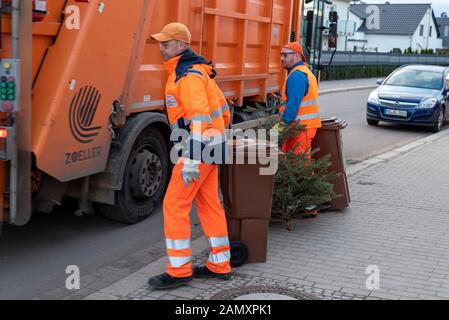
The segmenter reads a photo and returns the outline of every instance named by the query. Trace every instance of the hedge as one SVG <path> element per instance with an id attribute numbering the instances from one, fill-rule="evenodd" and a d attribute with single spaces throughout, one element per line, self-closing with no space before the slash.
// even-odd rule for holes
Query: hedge
<path id="1" fill-rule="evenodd" d="M 367 66 L 335 66 L 327 67 L 321 70 L 320 79 L 321 81 L 332 80 L 355 79 L 363 78 L 384 77 L 388 75 L 400 66 L 384 65 L 369 65 Z"/>

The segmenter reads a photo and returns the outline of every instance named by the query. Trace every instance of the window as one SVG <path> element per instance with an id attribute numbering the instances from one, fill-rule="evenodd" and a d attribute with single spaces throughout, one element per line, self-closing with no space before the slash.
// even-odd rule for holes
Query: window
<path id="1" fill-rule="evenodd" d="M 389 79 L 384 84 L 396 86 L 402 86 L 440 90 L 443 85 L 443 76 L 442 72 L 437 72 L 421 70 L 403 69 L 393 73 Z"/>
<path id="2" fill-rule="evenodd" d="M 420 25 L 420 27 L 419 36 L 423 36 L 424 32 L 424 25 Z"/>
<path id="3" fill-rule="evenodd" d="M 429 26 L 429 37 L 433 36 L 432 35 L 432 26 Z"/>
<path id="4" fill-rule="evenodd" d="M 444 26 L 444 37 L 449 37 L 449 25 L 445 25 L 447 26 Z"/>

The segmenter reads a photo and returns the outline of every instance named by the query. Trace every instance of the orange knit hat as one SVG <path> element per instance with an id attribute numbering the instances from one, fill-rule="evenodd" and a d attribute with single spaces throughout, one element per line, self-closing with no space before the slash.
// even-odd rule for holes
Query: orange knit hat
<path id="1" fill-rule="evenodd" d="M 291 50 L 299 53 L 301 57 L 303 62 L 307 63 L 307 60 L 304 54 L 303 49 L 300 43 L 298 42 L 289 42 L 289 43 L 281 47 L 283 48 Z"/>

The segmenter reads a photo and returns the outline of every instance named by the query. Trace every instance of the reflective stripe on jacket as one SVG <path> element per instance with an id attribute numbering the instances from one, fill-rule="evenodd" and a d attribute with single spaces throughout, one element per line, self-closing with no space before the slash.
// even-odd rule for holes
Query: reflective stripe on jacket
<path id="1" fill-rule="evenodd" d="M 303 65 L 298 65 L 290 72 L 284 84 L 282 91 L 282 99 L 286 102 L 288 98 L 286 94 L 286 86 L 288 78 L 294 71 L 299 71 L 306 74 L 308 80 L 309 86 L 307 92 L 301 101 L 296 119 L 301 124 L 306 126 L 306 128 L 317 128 L 321 127 L 321 121 L 319 112 L 318 101 L 318 87 L 316 79 L 314 75 L 307 66 Z M 280 109 L 281 116 L 284 111 L 286 109 L 283 105 Z"/>

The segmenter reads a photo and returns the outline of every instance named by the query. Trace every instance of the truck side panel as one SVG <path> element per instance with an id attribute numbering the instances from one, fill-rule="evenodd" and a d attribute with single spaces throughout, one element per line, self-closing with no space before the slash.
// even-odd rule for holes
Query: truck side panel
<path id="1" fill-rule="evenodd" d="M 136 30 L 140 28 L 140 13 L 146 0 L 135 0 L 132 5 L 122 0 L 112 0 L 105 2 L 94 0 L 87 3 L 68 1 L 67 6 L 76 5 L 79 9 L 80 29 L 67 28 L 66 20 L 77 16 L 67 16 L 54 45 L 49 49 L 34 88 L 33 107 L 33 151 L 36 156 L 38 168 L 61 181 L 68 181 L 100 172 L 105 169 L 111 141 L 111 133 L 108 128 L 113 102 L 120 99 L 133 54 Z"/>

